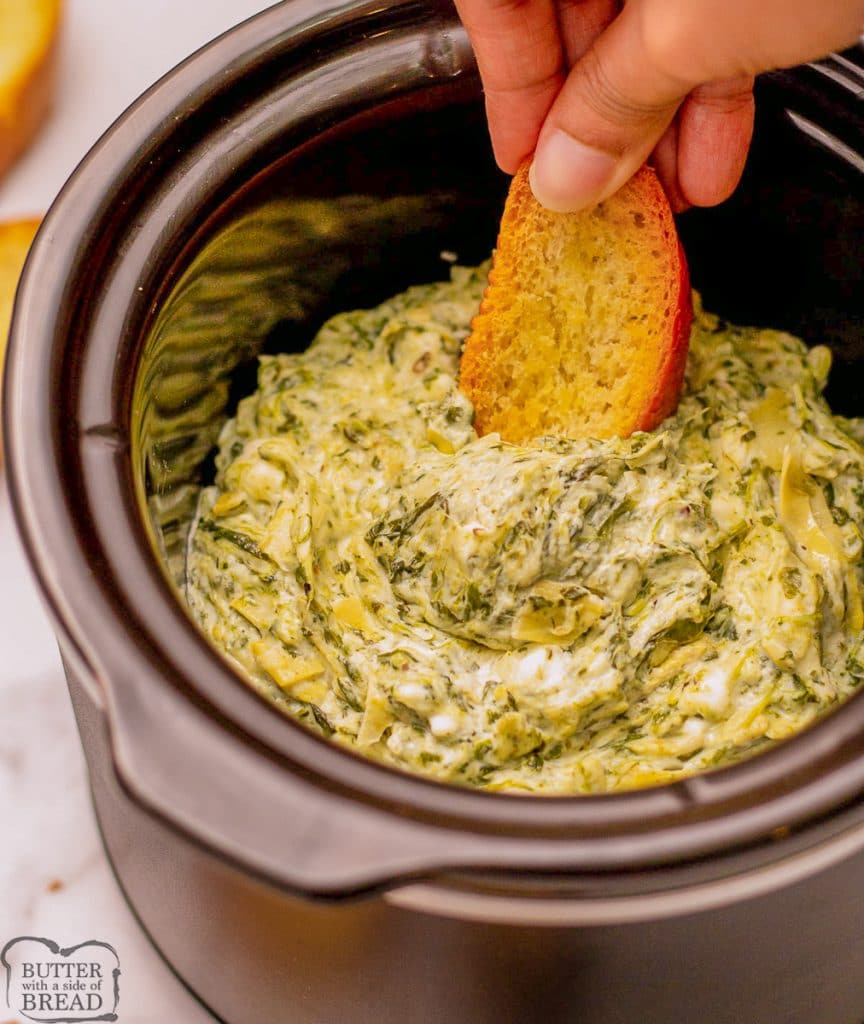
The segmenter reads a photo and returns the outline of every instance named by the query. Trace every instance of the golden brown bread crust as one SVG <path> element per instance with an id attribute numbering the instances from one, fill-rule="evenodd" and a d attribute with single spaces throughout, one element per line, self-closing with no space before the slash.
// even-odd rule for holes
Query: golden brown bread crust
<path id="1" fill-rule="evenodd" d="M 4 350 L 10 322 L 13 302 L 19 278 L 29 249 L 41 221 L 37 218 L 0 222 L 0 356 Z"/>
<path id="2" fill-rule="evenodd" d="M 21 271 L 31 244 L 40 223 L 38 219 L 0 223 L 0 366 L 2 366 L 10 323 L 13 304 Z"/>
<path id="3" fill-rule="evenodd" d="M 0 33 L 14 44 L 21 39 L 20 52 L 14 52 L 11 60 L 0 62 L 0 176 L 6 171 L 30 144 L 49 113 L 55 92 L 61 0 L 18 0 L 5 11 L 0 3 Z"/>
<path id="4" fill-rule="evenodd" d="M 676 408 L 682 385 L 692 313 L 688 273 L 669 204 L 653 170 L 644 167 L 619 193 L 592 210 L 574 214 L 551 213 L 532 197 L 526 163 L 514 177 L 505 207 L 488 286 L 463 351 L 459 386 L 475 406 L 475 427 L 480 435 L 495 432 L 508 441 L 521 444 L 541 435 L 608 437 L 653 429 Z"/>

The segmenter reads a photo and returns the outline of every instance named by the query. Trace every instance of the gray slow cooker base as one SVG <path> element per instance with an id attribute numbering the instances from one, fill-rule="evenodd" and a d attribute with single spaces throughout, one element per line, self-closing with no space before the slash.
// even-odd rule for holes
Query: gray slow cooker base
<path id="1" fill-rule="evenodd" d="M 157 954 L 166 967 L 187 992 L 212 1019 L 215 1024 L 230 1024 L 225 1019 L 217 1015 L 213 1009 L 204 1002 L 198 993 L 193 990 L 184 978 L 180 975 L 148 928 L 130 897 L 118 872 L 103 831 L 96 807 L 95 795 L 91 787 L 90 793 L 96 815 L 97 828 L 108 863 L 119 890 L 131 914 Z"/>
<path id="2" fill-rule="evenodd" d="M 864 937 L 848 907 L 864 893 L 864 860 L 856 857 L 787 890 L 705 913 L 629 925 L 576 929 L 485 924 L 414 912 L 391 906 L 384 897 L 329 903 L 304 901 L 239 871 L 195 845 L 138 807 L 120 787 L 113 766 L 104 716 L 67 665 L 73 703 L 88 760 L 94 803 L 107 853 L 130 906 L 158 951 L 195 996 L 226 1024 L 330 1024 L 337 1019 L 356 1024 L 485 1024 L 589 1021 L 594 1024 L 859 1024 L 864 1016 L 864 974 L 854 967 L 864 962 Z"/>

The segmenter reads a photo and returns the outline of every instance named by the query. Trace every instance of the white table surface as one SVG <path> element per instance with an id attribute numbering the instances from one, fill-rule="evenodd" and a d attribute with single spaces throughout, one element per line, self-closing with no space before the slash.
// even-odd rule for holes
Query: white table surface
<path id="1" fill-rule="evenodd" d="M 153 950 L 122 898 L 99 842 L 89 797 L 84 764 L 54 639 L 17 538 L 4 478 L 0 482 L 0 782 L 0 948 L 17 935 L 36 935 L 68 947 L 95 937 L 116 947 L 121 964 L 119 1024 L 205 1024 L 213 1020 L 190 996 Z M 273 0 L 66 0 L 58 100 L 52 119 L 31 150 L 0 184 L 0 219 L 43 212 L 91 144 L 144 89 L 191 52 L 233 24 L 270 5 Z M 14 1020 L 5 1004 L 5 982 L 0 978 L 0 1021 Z"/>

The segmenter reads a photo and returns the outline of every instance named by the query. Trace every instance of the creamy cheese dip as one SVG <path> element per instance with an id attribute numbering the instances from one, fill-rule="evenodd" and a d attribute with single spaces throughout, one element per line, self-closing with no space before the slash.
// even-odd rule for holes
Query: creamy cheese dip
<path id="1" fill-rule="evenodd" d="M 242 401 L 221 435 L 216 485 L 203 491 L 187 554 L 187 598 L 202 629 L 264 695 L 315 730 L 382 762 L 447 781 L 492 789 L 553 793 L 599 792 L 665 782 L 754 753 L 799 730 L 855 691 L 864 675 L 861 554 L 864 519 L 864 422 L 833 417 L 822 396 L 830 354 L 777 331 L 732 327 L 697 309 L 685 389 L 678 411 L 655 433 L 605 441 L 542 439 L 524 448 L 474 434 L 471 406 L 456 388 L 460 349 L 479 303 L 488 268 L 454 268 L 450 282 L 413 288 L 376 308 L 334 316 L 305 353 L 261 358 L 258 392 Z"/>

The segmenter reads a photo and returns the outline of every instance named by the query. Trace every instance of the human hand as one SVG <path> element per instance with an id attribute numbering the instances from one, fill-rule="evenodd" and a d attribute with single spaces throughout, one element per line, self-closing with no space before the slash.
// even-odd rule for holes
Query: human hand
<path id="1" fill-rule="evenodd" d="M 454 0 L 473 44 L 485 89 L 488 120 L 497 162 L 509 174 L 534 152 L 530 183 L 539 201 L 552 210 L 576 210 L 599 202 L 619 189 L 650 156 L 674 208 L 715 205 L 735 190 L 744 166 L 753 128 L 753 76 L 765 70 L 797 64 L 853 44 L 864 30 L 864 0 L 627 0 L 623 5 L 616 0 Z"/>

